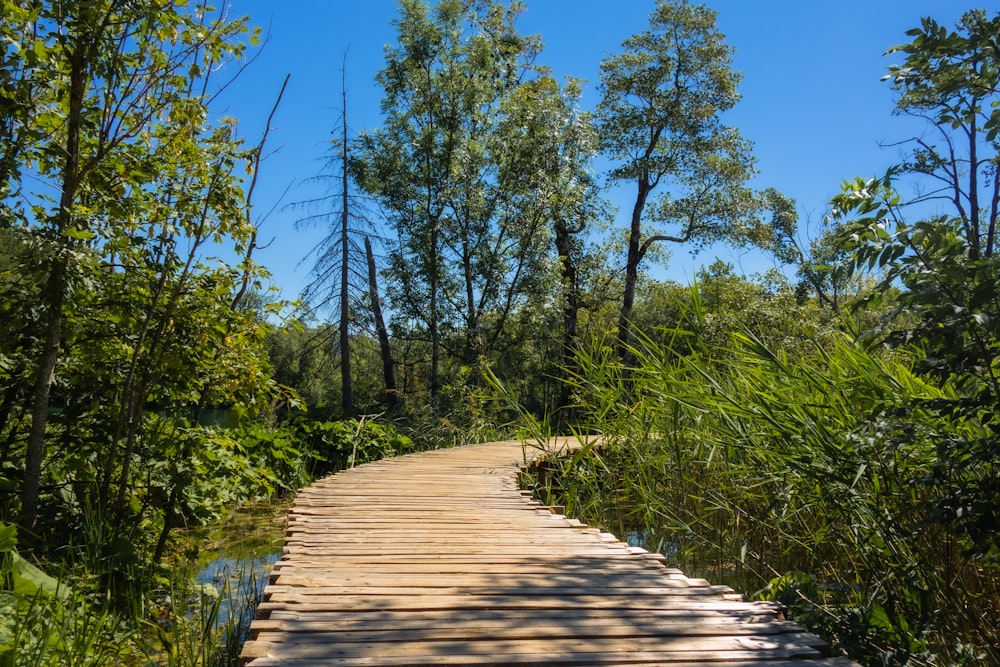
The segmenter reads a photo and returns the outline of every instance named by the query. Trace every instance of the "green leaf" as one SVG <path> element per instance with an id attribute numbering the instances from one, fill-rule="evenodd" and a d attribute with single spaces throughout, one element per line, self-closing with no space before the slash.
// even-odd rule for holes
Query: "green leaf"
<path id="1" fill-rule="evenodd" d="M 7 524 L 0 522 L 0 553 L 9 552 L 15 548 L 17 541 L 17 537 L 16 536 L 17 530 L 16 526 Z"/>
<path id="2" fill-rule="evenodd" d="M 4 653 L 16 649 L 15 625 L 17 621 L 17 610 L 16 597 L 8 591 L 0 591 L 0 664 L 8 664 L 2 657 Z"/>
<path id="3" fill-rule="evenodd" d="M 66 594 L 66 587 L 61 587 L 58 580 L 52 577 L 30 563 L 18 554 L 12 552 L 12 573 L 13 591 L 16 595 L 30 597 L 42 593 L 50 595 Z"/>
<path id="4" fill-rule="evenodd" d="M 84 241 L 89 241 L 97 236 L 92 232 L 71 226 L 62 231 L 63 236 L 74 239 Z"/>

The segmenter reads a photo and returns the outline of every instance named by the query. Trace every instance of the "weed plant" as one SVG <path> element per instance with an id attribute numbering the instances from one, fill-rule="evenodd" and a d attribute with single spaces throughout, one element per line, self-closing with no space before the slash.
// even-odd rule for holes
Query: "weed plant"
<path id="1" fill-rule="evenodd" d="M 128 612 L 93 593 L 93 584 L 65 572 L 58 580 L 23 560 L 17 553 L 14 527 L 0 525 L 0 575 L 8 585 L 0 594 L 0 667 L 97 667 L 113 665 L 171 667 L 231 667 L 239 664 L 239 655 L 262 590 L 260 572 L 251 560 L 233 560 L 223 576 L 213 583 L 196 583 L 182 568 L 164 579 L 164 589 L 136 602 Z"/>
<path id="2" fill-rule="evenodd" d="M 4 584 L 0 592 L 0 667 L 50 667 L 132 664 L 141 654 L 136 625 L 131 623 L 126 615 L 114 610 L 108 600 L 94 593 L 93 583 L 67 572 L 58 578 L 49 575 L 22 558 L 16 551 L 17 540 L 15 527 L 0 523 L 0 580 Z"/>
<path id="3" fill-rule="evenodd" d="M 832 642 L 836 648 L 869 665 L 1000 664 L 1000 570 L 996 559 L 977 552 L 973 540 L 936 511 L 952 489 L 943 487 L 939 444 L 945 441 L 981 438 L 990 425 L 970 419 L 946 420 L 933 406 L 959 396 L 959 387 L 926 380 L 912 371 L 915 358 L 863 348 L 846 335 L 805 335 L 795 357 L 751 334 L 736 335 L 726 347 L 709 347 L 676 330 L 674 340 L 683 339 L 684 354 L 645 338 L 632 351 L 634 366 L 623 372 L 612 345 L 602 339 L 580 354 L 573 386 L 589 430 L 605 435 L 605 447 L 584 457 L 548 463 L 533 479 L 546 503 L 565 505 L 569 514 L 661 551 L 688 573 L 730 585 L 754 597 L 779 600 L 789 606 L 792 617 Z M 973 484 L 983 468 L 950 468 L 952 485 Z"/>

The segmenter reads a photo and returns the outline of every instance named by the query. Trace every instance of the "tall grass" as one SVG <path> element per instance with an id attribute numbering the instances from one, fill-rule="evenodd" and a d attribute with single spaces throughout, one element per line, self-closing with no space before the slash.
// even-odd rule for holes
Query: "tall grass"
<path id="1" fill-rule="evenodd" d="M 157 621 L 148 624 L 148 663 L 160 667 L 234 667 L 240 664 L 239 656 L 261 597 L 263 573 L 252 560 L 229 561 L 211 583 L 192 583 L 189 578 L 179 587 L 172 587 L 166 599 L 170 601 L 170 607 Z"/>
<path id="2" fill-rule="evenodd" d="M 0 667 L 85 667 L 113 666 L 198 667 L 231 667 L 239 664 L 239 654 L 262 591 L 265 572 L 285 531 L 273 519 L 283 514 L 283 505 L 242 511 L 224 527 L 204 528 L 193 532 L 188 543 L 191 553 L 182 553 L 171 568 L 160 568 L 151 579 L 159 584 L 147 591 L 138 591 L 124 604 L 102 587 L 103 577 L 82 570 L 44 566 L 59 576 L 53 576 L 23 559 L 17 552 L 16 528 L 0 523 Z M 218 555 L 215 568 L 203 568 L 204 559 Z M 227 558 L 221 550 L 235 554 Z"/>
<path id="3" fill-rule="evenodd" d="M 574 465 L 557 464 L 537 479 L 550 504 L 563 504 L 574 516 L 642 539 L 646 546 L 661 550 L 685 570 L 754 595 L 784 601 L 797 619 L 860 661 L 873 665 L 1000 664 L 1000 571 L 996 563 L 973 557 L 968 539 L 939 520 L 934 510 L 945 491 L 936 484 L 937 445 L 948 438 L 981 436 L 988 424 L 944 419 L 928 406 L 957 397 L 954 387 L 929 383 L 910 370 L 910 360 L 863 348 L 847 336 L 828 333 L 821 339 L 804 335 L 794 356 L 752 334 L 735 335 L 728 346 L 709 348 L 677 330 L 674 340 L 683 339 L 684 354 L 645 338 L 633 350 L 635 365 L 623 374 L 610 344 L 602 340 L 581 353 L 573 388 L 591 429 L 605 434 L 607 448 Z"/>
<path id="4" fill-rule="evenodd" d="M 52 577 L 22 558 L 16 551 L 16 528 L 0 523 L 0 645 L 0 667 L 33 667 L 129 664 L 141 654 L 137 629 L 124 614 L 114 611 L 108 599 L 95 593 L 91 582 L 66 573 L 60 578 Z"/>

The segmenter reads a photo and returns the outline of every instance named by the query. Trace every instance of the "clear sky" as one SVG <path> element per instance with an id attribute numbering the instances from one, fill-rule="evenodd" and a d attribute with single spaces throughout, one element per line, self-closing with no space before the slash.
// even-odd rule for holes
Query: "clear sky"
<path id="1" fill-rule="evenodd" d="M 882 57 L 890 46 L 910 41 L 904 31 L 919 25 L 922 16 L 931 16 L 951 29 L 965 10 L 980 7 L 997 12 L 996 1 L 946 0 L 707 0 L 729 45 L 735 47 L 734 67 L 743 74 L 742 100 L 725 119 L 755 144 L 759 172 L 757 187 L 775 187 L 797 201 L 801 228 L 820 229 L 827 202 L 845 178 L 877 175 L 898 158 L 898 149 L 879 146 L 912 135 L 915 127 L 892 113 L 893 97 L 889 83 L 880 81 L 888 65 L 902 60 L 899 54 Z M 250 143 L 256 143 L 286 73 L 292 77 L 273 124 L 268 147 L 273 151 L 262 166 L 255 198 L 258 219 L 273 209 L 262 224 L 261 243 L 271 243 L 256 258 L 270 269 L 285 298 L 295 298 L 308 280 L 311 261 L 301 262 L 321 236 L 321 230 L 296 231 L 294 222 L 305 214 L 289 205 L 323 194 L 311 180 L 321 172 L 326 145 L 340 108 L 340 70 L 346 49 L 349 124 L 353 130 L 379 127 L 381 92 L 373 77 L 383 66 L 384 45 L 395 43 L 396 0 L 231 0 L 234 15 L 248 15 L 270 35 L 256 59 L 222 98 L 226 113 L 240 119 L 240 130 Z M 591 109 L 598 100 L 599 63 L 606 54 L 618 52 L 623 39 L 646 28 L 655 0 L 527 0 L 527 9 L 517 24 L 521 34 L 541 34 L 545 49 L 537 62 L 549 66 L 557 77 L 571 76 L 588 80 L 581 106 Z M 759 259 L 724 249 L 690 258 L 684 250 L 674 250 L 666 276 L 687 283 L 699 265 L 710 263 L 717 255 L 749 273 L 763 269 Z M 626 192 L 620 201 L 619 224 L 625 224 L 631 203 Z"/>

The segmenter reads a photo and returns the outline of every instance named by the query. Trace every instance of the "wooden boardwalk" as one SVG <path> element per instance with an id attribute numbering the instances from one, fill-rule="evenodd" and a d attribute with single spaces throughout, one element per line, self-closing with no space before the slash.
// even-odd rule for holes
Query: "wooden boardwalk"
<path id="1" fill-rule="evenodd" d="M 516 485 L 520 464 L 542 452 L 514 442 L 500 442 L 410 455 L 369 464 L 326 478 L 301 491 L 292 507 L 284 556 L 276 565 L 241 657 L 250 667 L 344 665 L 705 665 L 717 662 L 733 667 L 780 665 L 787 667 L 847 667 L 851 661 L 824 657 L 824 642 L 784 619 L 778 604 L 745 602 L 730 590 L 664 566 L 664 559 L 541 507 Z"/>

